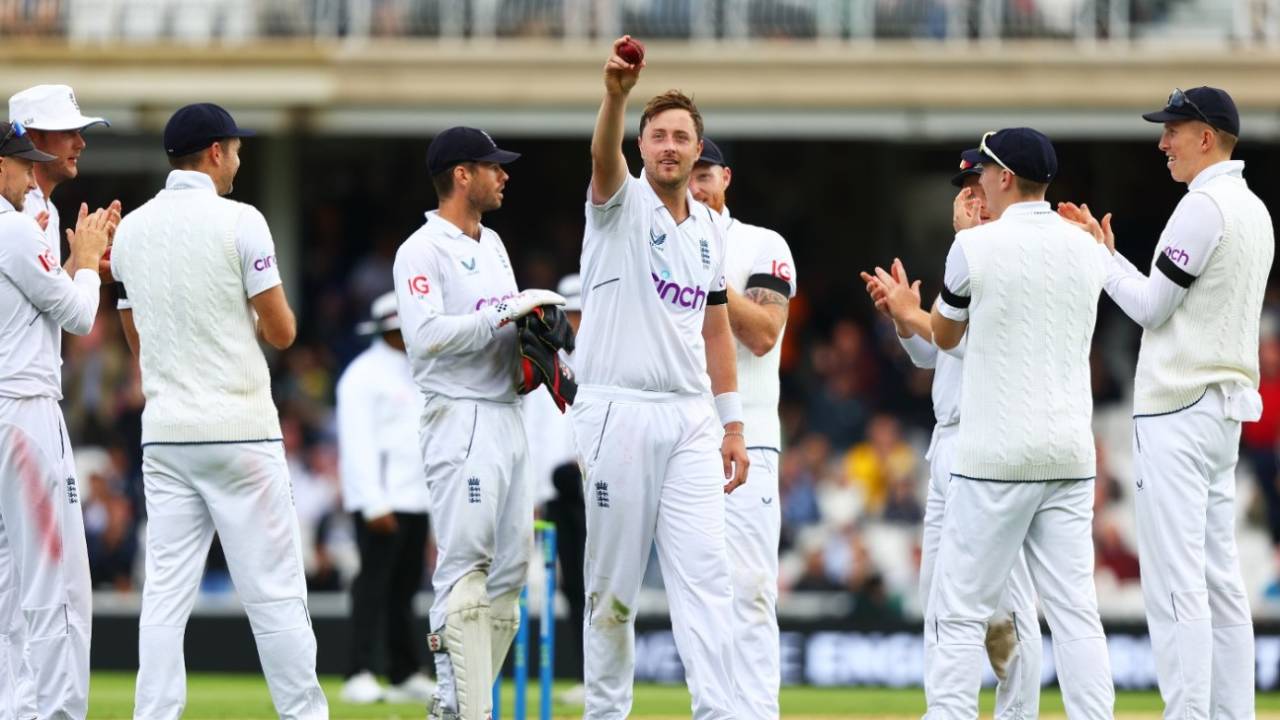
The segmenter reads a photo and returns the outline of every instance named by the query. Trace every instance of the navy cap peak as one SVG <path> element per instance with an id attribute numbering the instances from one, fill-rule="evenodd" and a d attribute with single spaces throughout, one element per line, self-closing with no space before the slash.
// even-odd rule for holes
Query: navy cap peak
<path id="1" fill-rule="evenodd" d="M 234 137 L 250 137 L 256 135 L 254 131 L 238 127 L 229 112 L 220 106 L 212 103 L 196 103 L 179 108 L 171 117 L 165 127 L 163 139 L 166 152 L 170 157 L 179 157 L 205 149 L 215 142 Z"/>
<path id="2" fill-rule="evenodd" d="M 724 166 L 727 165 L 724 155 L 718 146 L 710 138 L 703 137 L 703 149 L 701 154 L 695 164 L 704 164 Z"/>
<path id="3" fill-rule="evenodd" d="M 1058 164 L 1055 149 L 1047 136 L 1032 128 L 1020 127 L 1002 129 L 984 134 L 977 148 L 964 151 L 961 156 L 963 161 L 975 164 L 993 163 L 1012 172 L 1017 176 L 1037 183 L 1050 183 L 1057 174 Z"/>
<path id="4" fill-rule="evenodd" d="M 434 176 L 446 171 L 458 164 L 466 162 L 494 162 L 500 164 L 506 164 L 519 158 L 521 154 L 501 149 L 487 132 L 480 129 L 460 126 L 446 129 L 435 136 L 429 146 L 427 153 L 427 162 L 429 173 Z"/>
<path id="5" fill-rule="evenodd" d="M 1199 120 L 1218 130 L 1237 136 L 1240 134 L 1240 123 L 1238 111 L 1233 99 L 1225 90 L 1207 86 L 1202 86 L 1184 90 L 1175 88 L 1167 98 L 1165 109 L 1145 114 L 1141 117 L 1150 122 L 1159 123 Z"/>

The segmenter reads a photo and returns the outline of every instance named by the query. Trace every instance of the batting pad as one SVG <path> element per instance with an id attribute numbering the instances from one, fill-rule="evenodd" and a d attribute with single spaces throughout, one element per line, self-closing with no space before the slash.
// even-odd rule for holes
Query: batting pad
<path id="1" fill-rule="evenodd" d="M 458 703 L 460 720 L 487 720 L 491 712 L 493 675 L 491 607 L 486 588 L 487 576 L 484 572 L 474 571 L 463 576 L 450 591 L 445 629 L 445 644 L 452 664 Z"/>

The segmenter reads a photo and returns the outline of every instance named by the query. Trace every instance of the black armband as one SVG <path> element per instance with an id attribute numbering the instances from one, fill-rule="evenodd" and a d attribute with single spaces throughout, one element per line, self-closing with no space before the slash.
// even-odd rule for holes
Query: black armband
<path id="1" fill-rule="evenodd" d="M 785 297 L 790 297 L 791 286 L 788 282 L 774 275 L 766 273 L 758 273 L 750 276 L 747 281 L 746 288 L 760 287 L 780 293 Z"/>
<path id="2" fill-rule="evenodd" d="M 961 296 L 952 292 L 944 285 L 941 291 L 942 300 L 949 306 L 959 309 L 967 309 L 970 304 L 971 298 L 967 296 Z"/>
<path id="3" fill-rule="evenodd" d="M 1197 278 L 1176 265 L 1169 257 L 1162 252 L 1157 258 L 1155 265 L 1164 275 L 1177 285 L 1185 289 L 1189 287 Z"/>
<path id="4" fill-rule="evenodd" d="M 717 305 L 723 305 L 728 303 L 728 295 L 727 290 L 722 290 L 718 291 L 712 291 L 708 293 L 706 303 L 708 306 Z"/>

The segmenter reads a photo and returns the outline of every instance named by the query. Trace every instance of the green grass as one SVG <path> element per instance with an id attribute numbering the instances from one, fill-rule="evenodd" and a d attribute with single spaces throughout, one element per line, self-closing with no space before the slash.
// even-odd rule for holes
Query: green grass
<path id="1" fill-rule="evenodd" d="M 919 717 L 924 709 L 923 695 L 919 689 L 904 690 L 791 687 L 782 689 L 783 717 Z M 188 677 L 188 703 L 184 717 L 194 720 L 215 719 L 253 720 L 275 718 L 265 683 L 260 675 L 199 674 Z M 89 717 L 95 719 L 122 719 L 131 717 L 134 682 L 133 674 L 98 672 L 92 676 Z M 346 704 L 337 700 L 342 678 L 327 676 L 322 679 L 333 719 L 422 719 L 425 715 L 424 708 L 417 704 L 360 706 Z M 670 717 L 689 717 L 689 695 L 682 686 L 638 685 L 633 716 Z M 1148 713 L 1154 719 L 1161 706 L 1156 693 L 1121 693 L 1117 697 L 1117 713 Z M 1062 713 L 1061 697 L 1056 691 L 1046 691 L 1042 699 L 1042 711 L 1047 714 Z M 1280 694 L 1259 695 L 1257 708 L 1261 711 L 1280 712 Z M 581 718 L 581 708 L 555 705 L 556 718 Z M 538 709 L 538 688 L 535 680 L 529 689 L 528 705 L 531 717 L 536 718 Z M 504 719 L 511 719 L 512 690 L 509 681 L 504 689 Z M 990 693 L 983 697 L 984 715 L 989 715 L 992 703 Z"/>

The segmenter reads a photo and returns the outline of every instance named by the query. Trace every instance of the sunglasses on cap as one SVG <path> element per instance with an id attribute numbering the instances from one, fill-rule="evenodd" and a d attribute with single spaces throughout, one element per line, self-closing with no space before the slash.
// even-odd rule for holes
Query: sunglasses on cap
<path id="1" fill-rule="evenodd" d="M 1188 97 L 1184 91 L 1179 88 L 1175 88 L 1170 95 L 1167 101 L 1167 107 L 1174 109 L 1180 109 L 1188 106 L 1195 114 L 1199 120 L 1213 127 L 1213 125 L 1197 105 Z"/>
<path id="2" fill-rule="evenodd" d="M 9 122 L 9 128 L 0 140 L 0 148 L 9 142 L 10 139 L 24 137 L 26 134 L 26 128 L 18 121 Z"/>
<path id="3" fill-rule="evenodd" d="M 1017 174 L 1008 167 L 989 147 L 986 142 L 988 138 L 996 134 L 999 131 L 988 131 L 982 137 L 980 141 L 979 148 L 980 152 L 990 158 L 1003 169 L 1016 176 Z"/>

